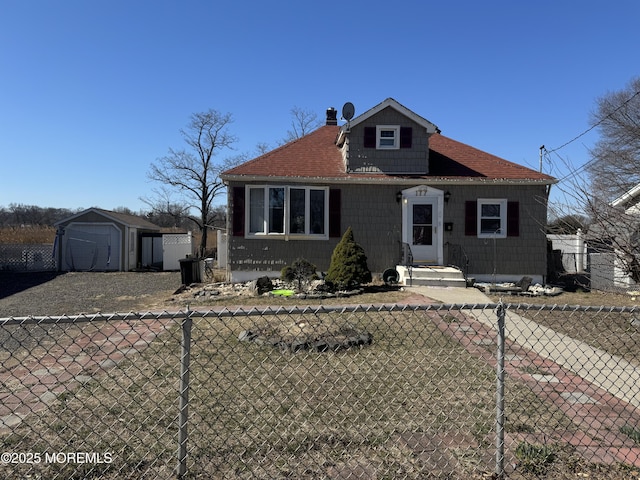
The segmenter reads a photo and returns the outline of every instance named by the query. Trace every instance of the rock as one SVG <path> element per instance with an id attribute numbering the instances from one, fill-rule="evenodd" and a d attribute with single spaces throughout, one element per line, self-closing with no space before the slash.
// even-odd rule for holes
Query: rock
<path id="1" fill-rule="evenodd" d="M 249 289 L 253 295 L 258 296 L 262 295 L 267 292 L 273 290 L 273 284 L 267 276 L 263 276 L 258 278 L 259 279 L 254 280 L 249 283 Z"/>
<path id="2" fill-rule="evenodd" d="M 309 348 L 309 343 L 305 340 L 300 340 L 296 339 L 298 340 L 293 340 L 290 345 L 290 351 L 293 353 L 303 350 L 305 350 Z"/>
<path id="3" fill-rule="evenodd" d="M 321 353 L 324 352 L 337 351 L 342 347 L 342 343 L 334 338 L 323 338 L 314 342 L 312 346 L 314 350 Z"/>
<path id="4" fill-rule="evenodd" d="M 256 340 L 258 336 L 259 335 L 249 330 L 244 330 L 238 335 L 238 340 L 242 342 L 251 342 Z"/>
<path id="5" fill-rule="evenodd" d="M 355 344 L 356 346 L 367 345 L 371 345 L 373 339 L 373 335 L 368 332 L 366 332 L 359 335 L 355 338 Z"/>

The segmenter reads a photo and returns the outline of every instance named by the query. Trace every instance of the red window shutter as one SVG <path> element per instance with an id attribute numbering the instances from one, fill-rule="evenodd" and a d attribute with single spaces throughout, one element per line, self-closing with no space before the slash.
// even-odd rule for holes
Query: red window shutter
<path id="1" fill-rule="evenodd" d="M 329 196 L 329 237 L 339 237 L 342 235 L 341 228 L 341 189 L 330 189 Z"/>
<path id="2" fill-rule="evenodd" d="M 400 130 L 400 148 L 411 148 L 412 146 L 412 127 L 401 127 Z"/>
<path id="3" fill-rule="evenodd" d="M 507 237 L 519 237 L 519 202 L 514 201 L 512 202 L 508 202 L 507 207 Z"/>
<path id="4" fill-rule="evenodd" d="M 376 148 L 376 128 L 374 127 L 364 127 L 364 148 Z"/>
<path id="5" fill-rule="evenodd" d="M 232 236 L 244 236 L 245 234 L 244 228 L 245 220 L 245 187 L 233 187 L 232 194 Z"/>
<path id="6" fill-rule="evenodd" d="M 465 201 L 465 236 L 477 236 L 477 201 Z"/>

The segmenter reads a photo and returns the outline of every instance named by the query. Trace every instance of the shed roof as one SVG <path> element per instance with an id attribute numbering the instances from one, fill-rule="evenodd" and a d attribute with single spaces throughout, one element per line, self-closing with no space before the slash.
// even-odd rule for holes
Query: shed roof
<path id="1" fill-rule="evenodd" d="M 69 223 L 92 212 L 104 217 L 109 220 L 122 224 L 129 227 L 139 228 L 149 230 L 159 231 L 160 227 L 139 216 L 118 212 L 100 209 L 100 208 L 93 207 L 88 209 L 87 209 L 59 221 L 54 224 L 56 226 Z"/>

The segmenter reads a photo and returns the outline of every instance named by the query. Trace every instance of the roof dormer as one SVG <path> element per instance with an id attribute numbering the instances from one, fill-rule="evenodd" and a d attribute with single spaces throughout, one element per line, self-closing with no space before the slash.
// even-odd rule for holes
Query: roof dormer
<path id="1" fill-rule="evenodd" d="M 439 131 L 435 125 L 392 99 L 388 99 L 342 126 L 336 144 L 341 147 L 347 172 L 362 173 L 410 174 L 429 174 L 429 137 Z"/>

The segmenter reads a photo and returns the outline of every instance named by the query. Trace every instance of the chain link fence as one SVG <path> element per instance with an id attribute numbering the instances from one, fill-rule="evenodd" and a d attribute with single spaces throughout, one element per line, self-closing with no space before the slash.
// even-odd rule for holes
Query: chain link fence
<path id="1" fill-rule="evenodd" d="M 640 472 L 640 397 L 638 377 L 639 319 L 634 308 L 549 307 L 489 304 L 485 305 L 368 306 L 200 311 L 0 319 L 0 453 L 0 475 L 4 478 L 80 479 L 233 478 L 421 479 L 426 478 L 576 478 L 632 478 Z"/>

